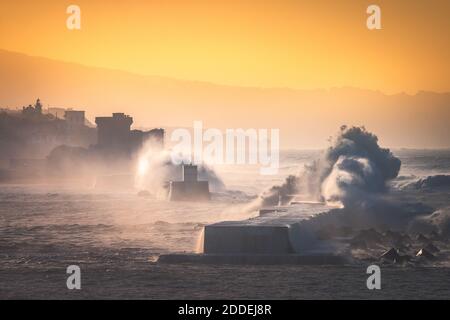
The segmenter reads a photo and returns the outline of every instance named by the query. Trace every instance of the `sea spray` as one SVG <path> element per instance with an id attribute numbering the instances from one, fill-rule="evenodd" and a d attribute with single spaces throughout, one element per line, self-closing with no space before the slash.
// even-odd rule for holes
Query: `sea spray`
<path id="1" fill-rule="evenodd" d="M 386 192 L 387 182 L 397 177 L 401 164 L 400 160 L 394 156 L 390 150 L 382 148 L 378 145 L 378 140 L 377 136 L 369 132 L 363 127 L 352 127 L 342 126 L 338 134 L 334 138 L 330 147 L 323 153 L 321 157 L 304 167 L 299 174 L 289 176 L 282 185 L 273 187 L 262 194 L 254 206 L 274 205 L 281 199 L 283 203 L 287 203 L 296 196 L 300 196 L 304 199 L 333 203 L 340 203 L 344 206 L 351 205 L 356 202 L 362 201 L 371 194 Z"/>
<path id="2" fill-rule="evenodd" d="M 331 141 L 330 147 L 325 150 L 318 159 L 308 164 L 296 175 L 289 176 L 282 185 L 274 186 L 261 194 L 259 198 L 248 206 L 248 210 L 256 210 L 263 206 L 273 206 L 280 202 L 286 204 L 297 198 L 304 200 L 319 201 L 335 208 L 326 213 L 322 213 L 300 223 L 297 229 L 302 231 L 293 234 L 309 235 L 308 241 L 302 240 L 302 245 L 314 246 L 317 242 L 315 238 L 319 232 L 332 226 L 336 228 L 345 227 L 358 229 L 373 227 L 403 229 L 416 217 L 423 216 L 431 213 L 433 209 L 420 203 L 406 204 L 390 200 L 385 196 L 389 194 L 388 182 L 397 177 L 401 166 L 401 161 L 393 155 L 391 150 L 379 147 L 377 136 L 369 132 L 363 127 L 352 127 L 342 126 L 339 132 Z"/>
<path id="3" fill-rule="evenodd" d="M 153 142 L 149 141 L 144 144 L 144 145 L 139 154 L 136 170 L 135 179 L 135 185 L 137 189 L 143 190 L 147 190 L 158 197 L 163 198 L 167 195 L 167 189 L 165 188 L 168 181 L 173 180 L 180 180 L 182 177 L 181 165 L 176 165 L 171 162 L 170 150 L 155 148 Z M 209 181 L 210 188 L 212 192 L 216 192 L 225 189 L 225 185 L 213 169 L 205 164 L 198 166 L 198 175 L 200 180 L 205 180 Z"/>
<path id="4" fill-rule="evenodd" d="M 197 238 L 195 250 L 195 253 L 199 253 L 199 254 L 204 252 L 204 227 L 202 227 L 200 232 Z"/>

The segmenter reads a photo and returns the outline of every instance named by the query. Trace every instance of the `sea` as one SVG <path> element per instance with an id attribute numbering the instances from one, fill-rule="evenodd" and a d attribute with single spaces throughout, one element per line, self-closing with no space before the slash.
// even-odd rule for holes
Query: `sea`
<path id="1" fill-rule="evenodd" d="M 450 266 L 384 266 L 381 271 L 381 290 L 369 290 L 366 285 L 368 265 L 320 266 L 285 265 L 239 265 L 161 264 L 157 262 L 159 255 L 170 253 L 196 253 L 201 246 L 201 236 L 203 225 L 220 221 L 249 219 L 256 214 L 243 209 L 263 191 L 282 182 L 290 174 L 294 174 L 321 154 L 316 150 L 289 150 L 281 152 L 280 169 L 277 175 L 266 176 L 260 175 L 258 166 L 221 166 L 213 169 L 226 185 L 226 190 L 214 193 L 210 202 L 171 202 L 151 196 L 139 196 L 137 191 L 119 192 L 98 190 L 92 187 L 64 184 L 0 184 L 0 299 L 450 299 Z M 403 161 L 399 177 L 392 187 L 429 176 L 450 174 L 450 150 L 421 150 L 399 149 L 392 152 Z M 78 265 L 81 271 L 81 290 L 67 289 L 67 268 L 71 265 Z M 449 192 L 442 192 L 440 202 L 450 205 Z"/>

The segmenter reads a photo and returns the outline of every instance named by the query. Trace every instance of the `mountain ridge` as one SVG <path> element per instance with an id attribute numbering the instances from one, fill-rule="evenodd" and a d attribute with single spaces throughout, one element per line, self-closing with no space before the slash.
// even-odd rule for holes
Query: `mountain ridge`
<path id="1" fill-rule="evenodd" d="M 405 95 L 414 97 L 420 94 L 434 94 L 441 95 L 439 94 L 450 95 L 450 91 L 445 91 L 441 92 L 426 90 L 419 90 L 413 94 L 405 92 L 390 93 L 386 93 L 380 90 L 363 88 L 350 86 L 336 86 L 328 88 L 321 88 L 307 89 L 279 86 L 271 86 L 267 87 L 263 86 L 253 86 L 225 84 L 201 80 L 191 79 L 181 79 L 179 78 L 166 76 L 149 74 L 143 74 L 125 70 L 98 66 L 88 65 L 76 62 L 60 60 L 52 58 L 34 55 L 0 48 L 0 55 L 7 54 L 11 54 L 29 58 L 45 60 L 50 62 L 66 64 L 84 68 L 95 69 L 132 75 L 137 77 L 152 78 L 161 80 L 178 82 L 183 83 L 190 83 L 207 85 L 223 87 L 227 88 L 227 87 L 259 90 L 282 90 L 298 92 L 315 92 L 320 91 L 327 92 L 337 90 L 355 90 L 382 94 L 388 96 Z"/>
<path id="2" fill-rule="evenodd" d="M 280 128 L 281 147 L 320 148 L 327 145 L 327 138 L 335 133 L 341 125 L 363 125 L 380 136 L 383 144 L 398 147 L 418 148 L 429 147 L 450 147 L 450 127 L 447 122 L 450 117 L 450 92 L 419 91 L 413 95 L 402 93 L 388 95 L 379 91 L 349 87 L 309 90 L 277 87 L 273 88 L 233 86 L 193 80 L 174 79 L 169 77 L 137 74 L 128 71 L 88 66 L 72 62 L 63 62 L 49 58 L 37 57 L 0 49 L 0 107 L 20 107 L 33 102 L 39 97 L 47 105 L 86 110 L 87 116 L 91 121 L 97 116 L 109 115 L 113 112 L 124 112 L 133 116 L 135 127 L 191 127 L 194 120 L 202 120 L 205 127 L 226 128 Z"/>

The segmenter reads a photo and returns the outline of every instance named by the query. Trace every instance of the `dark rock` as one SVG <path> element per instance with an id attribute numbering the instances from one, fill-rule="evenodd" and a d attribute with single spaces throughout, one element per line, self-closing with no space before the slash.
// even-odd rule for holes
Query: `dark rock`
<path id="1" fill-rule="evenodd" d="M 398 232 L 390 230 L 387 230 L 384 234 L 384 236 L 390 239 L 401 239 L 402 237 L 402 235 Z"/>
<path id="2" fill-rule="evenodd" d="M 366 242 L 363 240 L 352 240 L 350 243 L 350 248 L 353 249 L 366 249 L 368 248 Z"/>
<path id="3" fill-rule="evenodd" d="M 398 252 L 395 248 L 392 248 L 382 254 L 380 257 L 380 259 L 383 259 L 388 261 L 395 262 L 399 260 L 400 256 Z"/>
<path id="4" fill-rule="evenodd" d="M 411 238 L 408 236 L 404 234 L 397 232 L 389 230 L 385 232 L 384 236 L 386 241 L 391 245 L 394 247 L 404 247 L 408 244 L 411 243 Z"/>
<path id="5" fill-rule="evenodd" d="M 363 241 L 370 247 L 379 244 L 383 243 L 383 235 L 373 229 L 368 229 L 366 230 L 361 230 L 352 240 L 352 241 L 359 242 Z"/>
<path id="6" fill-rule="evenodd" d="M 438 253 L 440 251 L 439 248 L 438 248 L 432 243 L 430 243 L 424 247 L 424 249 L 431 253 Z"/>
<path id="7" fill-rule="evenodd" d="M 424 248 L 422 248 L 417 252 L 416 257 L 423 258 L 430 260 L 432 260 L 436 258 L 434 255 Z"/>
<path id="8" fill-rule="evenodd" d="M 405 253 L 410 251 L 411 247 L 408 243 L 408 245 L 402 245 L 404 244 L 397 246 L 395 247 L 397 248 L 399 252 L 401 252 Z"/>
<path id="9" fill-rule="evenodd" d="M 441 237 L 438 232 L 434 231 L 432 231 L 429 235 L 429 237 L 433 240 L 440 240 Z"/>
<path id="10" fill-rule="evenodd" d="M 398 263 L 404 263 L 409 262 L 414 259 L 413 258 L 413 257 L 409 255 L 399 255 L 399 256 L 395 262 Z"/>
<path id="11" fill-rule="evenodd" d="M 403 234 L 403 241 L 409 244 L 411 244 L 413 241 L 413 239 L 407 234 Z"/>
<path id="12" fill-rule="evenodd" d="M 430 241 L 430 239 L 429 239 L 421 233 L 416 237 L 416 240 L 422 243 L 429 243 Z"/>

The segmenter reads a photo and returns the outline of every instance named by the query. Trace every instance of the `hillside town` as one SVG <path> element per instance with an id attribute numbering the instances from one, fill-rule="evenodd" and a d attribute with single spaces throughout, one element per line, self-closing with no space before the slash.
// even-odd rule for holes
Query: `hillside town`
<path id="1" fill-rule="evenodd" d="M 39 98 L 33 105 L 24 106 L 20 109 L 0 108 L 0 181 L 31 180 L 38 178 L 83 176 L 83 167 L 98 168 L 108 171 L 120 170 L 125 171 L 127 167 L 131 166 L 143 144 L 150 140 L 158 147 L 162 148 L 164 144 L 164 129 L 159 128 L 146 131 L 131 129 L 133 118 L 123 113 L 114 113 L 110 116 L 95 117 L 95 125 L 86 119 L 85 111 L 68 108 L 49 107 L 45 109 Z"/>

